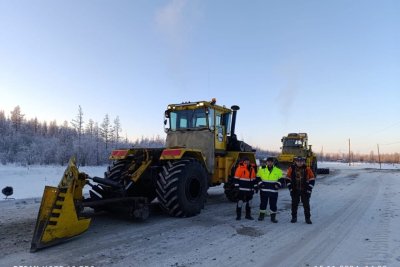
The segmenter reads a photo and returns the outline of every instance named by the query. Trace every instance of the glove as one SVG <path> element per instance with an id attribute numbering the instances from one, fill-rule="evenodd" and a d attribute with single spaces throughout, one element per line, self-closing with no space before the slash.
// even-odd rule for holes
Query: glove
<path id="1" fill-rule="evenodd" d="M 280 189 L 280 186 L 277 182 L 275 185 L 275 189 Z"/>
<path id="2" fill-rule="evenodd" d="M 287 186 L 290 192 L 292 191 L 292 185 L 289 181 L 289 183 L 287 183 Z"/>

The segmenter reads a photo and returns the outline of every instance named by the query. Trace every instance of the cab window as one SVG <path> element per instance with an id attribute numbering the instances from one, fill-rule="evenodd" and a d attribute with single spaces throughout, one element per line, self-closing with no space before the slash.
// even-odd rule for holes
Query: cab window
<path id="1" fill-rule="evenodd" d="M 206 110 L 204 109 L 197 109 L 193 110 L 184 110 L 172 111 L 169 113 L 170 129 L 172 131 L 180 130 L 185 129 L 207 128 L 207 117 Z"/>
<path id="2" fill-rule="evenodd" d="M 221 118 L 222 122 L 222 125 L 226 126 L 225 127 L 225 128 L 227 135 L 230 135 L 231 125 L 231 115 L 230 113 L 226 113 L 224 114 L 223 114 Z"/>

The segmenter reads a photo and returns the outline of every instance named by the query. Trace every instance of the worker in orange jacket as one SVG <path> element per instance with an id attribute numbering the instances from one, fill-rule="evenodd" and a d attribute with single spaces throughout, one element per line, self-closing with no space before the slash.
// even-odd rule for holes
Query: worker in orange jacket
<path id="1" fill-rule="evenodd" d="M 251 220 L 255 220 L 251 215 L 251 207 L 250 207 L 254 192 L 256 184 L 256 174 L 254 164 L 250 164 L 249 157 L 244 157 L 239 163 L 236 169 L 234 179 L 234 183 L 235 187 L 239 190 L 237 203 L 236 210 L 237 215 L 236 220 L 241 220 L 242 207 L 244 202 L 246 203 L 246 213 L 245 218 Z"/>
<path id="2" fill-rule="evenodd" d="M 295 163 L 288 169 L 286 178 L 287 180 L 287 185 L 290 192 L 291 197 L 292 201 L 291 215 L 292 215 L 291 223 L 297 223 L 297 214 L 298 206 L 301 199 L 304 209 L 305 220 L 307 224 L 312 224 L 310 217 L 311 217 L 310 208 L 310 199 L 313 188 L 315 184 L 315 177 L 313 172 L 310 167 L 307 167 L 305 163 L 305 158 L 301 157 L 295 157 Z"/>

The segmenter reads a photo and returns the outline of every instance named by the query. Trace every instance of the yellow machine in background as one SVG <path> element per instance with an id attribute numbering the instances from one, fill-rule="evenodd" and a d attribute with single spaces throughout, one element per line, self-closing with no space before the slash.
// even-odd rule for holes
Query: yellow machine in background
<path id="1" fill-rule="evenodd" d="M 315 176 L 317 173 L 317 158 L 316 154 L 312 150 L 311 145 L 308 145 L 308 138 L 307 133 L 290 133 L 286 136 L 282 137 L 281 141 L 282 143 L 282 149 L 281 153 L 277 157 L 277 163 L 280 168 L 285 172 L 293 162 L 295 157 L 304 157 L 306 160 L 306 165 L 310 167 L 313 171 Z"/>
<path id="2" fill-rule="evenodd" d="M 104 178 L 92 177 L 78 171 L 72 158 L 58 187 L 46 187 L 42 199 L 31 247 L 32 252 L 38 249 L 55 244 L 66 239 L 80 234 L 88 229 L 91 220 L 83 214 L 84 208 L 90 208 L 112 212 L 121 211 L 132 217 L 144 219 L 148 217 L 149 211 L 148 204 L 157 198 L 162 209 L 171 216 L 182 217 L 194 216 L 199 213 L 205 205 L 208 187 L 224 184 L 225 194 L 230 201 L 236 201 L 236 191 L 233 185 L 233 171 L 238 160 L 243 157 L 248 157 L 251 163 L 256 164 L 255 152 L 250 145 L 236 139 L 235 131 L 236 117 L 238 106 L 227 107 L 216 105 L 215 99 L 211 101 L 202 101 L 168 105 L 165 115 L 166 148 L 141 148 L 121 149 L 113 151 L 110 158 L 113 162 L 108 168 Z M 84 197 L 82 192 L 84 185 L 91 186 L 90 196 Z"/>

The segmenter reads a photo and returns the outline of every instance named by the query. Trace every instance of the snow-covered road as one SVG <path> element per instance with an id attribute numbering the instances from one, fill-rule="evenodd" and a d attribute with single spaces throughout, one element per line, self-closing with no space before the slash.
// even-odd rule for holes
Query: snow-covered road
<path id="1" fill-rule="evenodd" d="M 350 266 L 400 266 L 400 173 L 399 169 L 387 170 L 378 170 L 370 168 L 331 168 L 331 174 L 324 177 L 319 177 L 311 199 L 312 225 L 305 224 L 302 215 L 302 207 L 299 208 L 299 221 L 295 224 L 290 223 L 290 198 L 287 190 L 281 190 L 278 202 L 278 224 L 272 224 L 268 219 L 264 222 L 243 220 L 235 221 L 235 204 L 226 201 L 222 187 L 210 188 L 207 205 L 199 216 L 181 219 L 168 217 L 158 210 L 157 205 L 153 205 L 151 216 L 144 222 L 131 221 L 121 218 L 114 218 L 104 214 L 95 217 L 89 230 L 81 236 L 57 246 L 49 248 L 33 253 L 29 253 L 30 243 L 39 205 L 39 199 L 31 199 L 0 202 L 0 266 L 51 266 L 206 266 Z M 258 194 L 253 203 L 253 216 L 258 210 Z"/>

